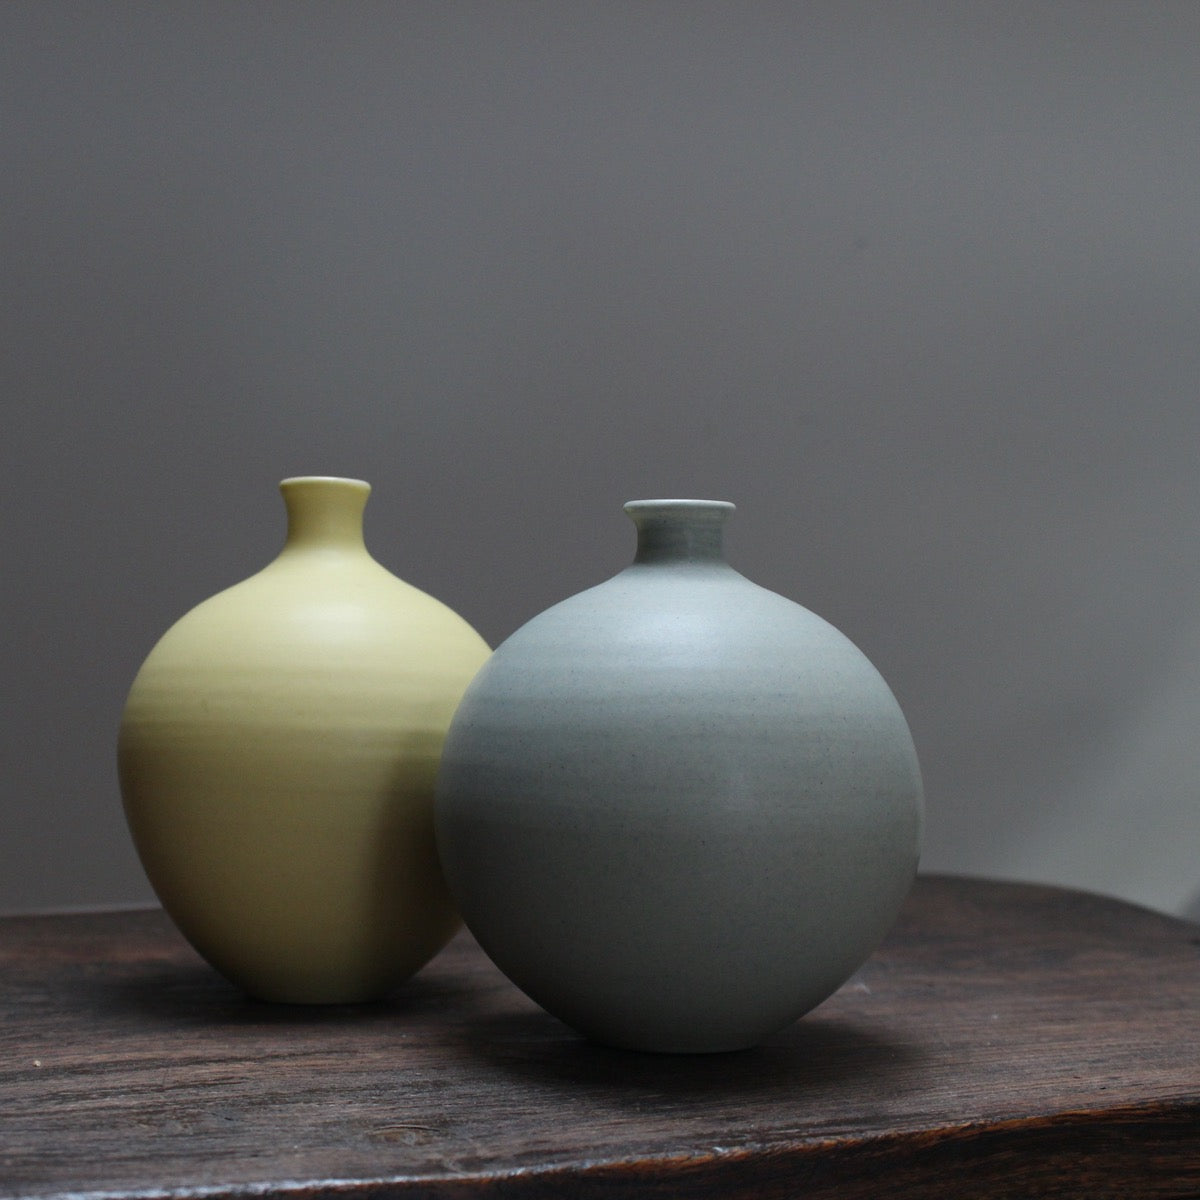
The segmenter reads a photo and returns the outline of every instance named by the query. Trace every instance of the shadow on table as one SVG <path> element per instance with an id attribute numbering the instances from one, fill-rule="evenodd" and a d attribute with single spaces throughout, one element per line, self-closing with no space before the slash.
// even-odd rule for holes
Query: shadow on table
<path id="1" fill-rule="evenodd" d="M 666 1108 L 679 1099 L 695 1100 L 835 1091 L 845 1094 L 848 1079 L 857 1093 L 867 1095 L 891 1090 L 928 1056 L 927 1050 L 891 1037 L 885 1032 L 848 1021 L 809 1015 L 753 1049 L 714 1054 L 656 1054 L 615 1049 L 587 1041 L 547 1014 L 531 1012 L 484 1016 L 478 1023 L 460 1029 L 468 1051 L 490 1067 L 515 1079 L 576 1094 L 584 1087 L 600 1098 L 609 1095 L 625 1103 L 633 1092 L 641 1105 L 660 1103 Z"/>
<path id="2" fill-rule="evenodd" d="M 95 1028 L 161 1034 L 232 1030 L 263 1038 L 262 1047 L 275 1048 L 275 1030 L 316 1046 L 333 1033 L 374 1051 L 399 1046 L 454 1073 L 509 1079 L 578 1101 L 582 1089 L 593 1101 L 668 1109 L 676 1102 L 702 1099 L 779 1098 L 804 1092 L 808 1099 L 852 1093 L 865 1104 L 911 1080 L 931 1050 L 859 1015 L 817 1010 L 751 1050 L 705 1055 L 653 1054 L 619 1050 L 589 1042 L 530 1001 L 489 964 L 463 957 L 459 946 L 398 988 L 388 999 L 376 1003 L 318 1006 L 272 1004 L 250 999 L 197 958 L 176 956 L 113 965 L 71 988 L 75 996 L 86 995 Z"/>
<path id="3" fill-rule="evenodd" d="M 385 1000 L 364 1003 L 316 1005 L 284 1004 L 257 1000 L 249 996 L 203 963 L 166 962 L 152 967 L 142 966 L 137 972 L 96 980 L 89 989 L 95 1013 L 100 1018 L 106 1011 L 114 1017 L 132 1015 L 165 1031 L 170 1028 L 279 1026 L 308 1027 L 402 1023 L 405 1027 L 428 1023 L 448 1013 L 460 1021 L 468 1019 L 475 999 L 472 987 L 453 977 L 418 974 Z"/>

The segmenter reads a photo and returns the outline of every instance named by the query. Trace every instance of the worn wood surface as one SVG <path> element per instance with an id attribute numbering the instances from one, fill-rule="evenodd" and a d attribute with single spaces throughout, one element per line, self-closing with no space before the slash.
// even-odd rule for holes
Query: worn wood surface
<path id="1" fill-rule="evenodd" d="M 207 969 L 157 911 L 0 919 L 0 1196 L 339 1197 L 726 1197 L 1200 1197 L 1200 927 L 1108 900 L 1059 890 L 932 877 L 919 880 L 896 930 L 857 976 L 813 1014 L 752 1052 L 697 1058 L 647 1056 L 604 1049 L 582 1041 L 511 987 L 464 934 L 387 1004 L 315 1011 L 249 1002 Z"/>

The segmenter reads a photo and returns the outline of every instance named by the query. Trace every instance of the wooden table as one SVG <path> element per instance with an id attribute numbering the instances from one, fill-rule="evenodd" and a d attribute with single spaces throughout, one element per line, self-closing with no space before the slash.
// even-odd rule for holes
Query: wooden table
<path id="1" fill-rule="evenodd" d="M 511 987 L 464 934 L 387 1004 L 314 1010 L 252 1003 L 211 973 L 156 911 L 0 919 L 0 1197 L 276 1197 L 382 1200 L 386 1197 L 1031 1197 L 1200 1197 L 1200 927 L 1107 899 L 1047 888 L 930 877 L 920 879 L 893 934 L 854 979 L 811 1015 L 754 1051 L 703 1057 L 650 1056 L 604 1049 L 582 1041 Z"/>

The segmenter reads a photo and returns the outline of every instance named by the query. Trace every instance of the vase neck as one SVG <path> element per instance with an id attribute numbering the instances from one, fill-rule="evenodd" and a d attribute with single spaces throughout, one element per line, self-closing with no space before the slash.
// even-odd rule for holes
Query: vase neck
<path id="1" fill-rule="evenodd" d="M 364 549 L 363 514 L 371 486 L 364 481 L 335 477 L 307 476 L 284 479 L 280 485 L 287 513 L 287 533 L 283 553 L 319 548 L 355 551 Z"/>
<path id="2" fill-rule="evenodd" d="M 722 501 L 671 499 L 631 501 L 623 507 L 637 527 L 638 540 L 635 564 L 690 563 L 724 564 L 723 529 L 725 521 L 734 510 L 734 504 Z"/>

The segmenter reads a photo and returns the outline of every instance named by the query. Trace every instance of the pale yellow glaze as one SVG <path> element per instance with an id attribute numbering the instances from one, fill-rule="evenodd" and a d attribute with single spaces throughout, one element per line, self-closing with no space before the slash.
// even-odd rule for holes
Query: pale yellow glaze
<path id="1" fill-rule="evenodd" d="M 448 607 L 390 574 L 369 556 L 362 539 L 362 515 L 370 486 L 355 480 L 307 477 L 281 483 L 288 514 L 288 537 L 280 555 L 260 573 L 200 604 L 166 632 L 136 676 L 124 712 L 117 752 L 126 815 L 143 865 L 165 908 L 196 948 L 223 974 L 260 998 L 294 1002 L 344 1002 L 380 997 L 421 967 L 450 937 L 459 923 L 438 865 L 432 827 L 432 795 L 442 741 L 460 696 L 490 652 L 481 638 Z"/>

